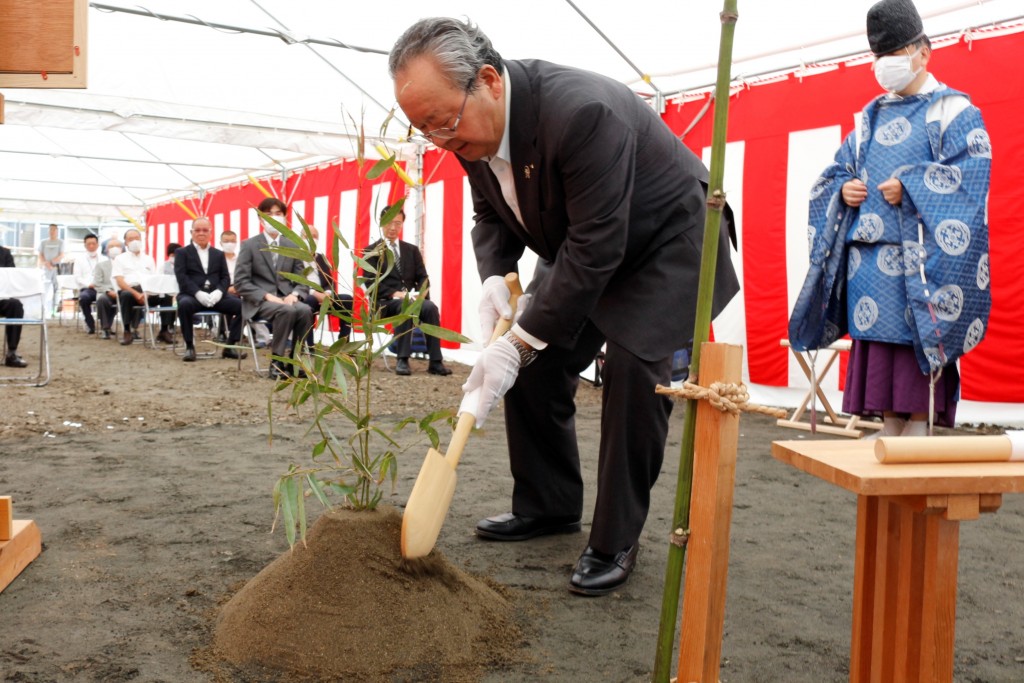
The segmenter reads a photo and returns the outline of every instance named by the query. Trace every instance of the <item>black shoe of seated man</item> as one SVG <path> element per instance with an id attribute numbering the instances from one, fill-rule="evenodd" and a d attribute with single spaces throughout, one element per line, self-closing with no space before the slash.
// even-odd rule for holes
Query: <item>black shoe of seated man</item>
<path id="1" fill-rule="evenodd" d="M 135 337 L 131 331 L 125 331 L 120 342 L 121 345 L 130 345 L 134 342 Z"/>
<path id="2" fill-rule="evenodd" d="M 89 327 L 91 328 L 87 328 L 86 334 L 88 335 L 92 335 L 95 334 L 95 328 L 93 327 Z"/>
<path id="3" fill-rule="evenodd" d="M 15 352 L 12 351 L 7 353 L 5 358 L 4 365 L 8 367 L 23 368 L 27 367 L 28 363 Z"/>
<path id="4" fill-rule="evenodd" d="M 405 376 L 411 375 L 411 369 L 407 358 L 398 358 L 396 364 L 395 374 Z"/>
<path id="5" fill-rule="evenodd" d="M 239 360 L 247 358 L 247 352 L 229 348 L 224 348 L 221 354 L 222 358 L 230 359 Z"/>
<path id="6" fill-rule="evenodd" d="M 444 365 L 443 361 L 437 360 L 439 361 L 430 361 L 428 368 L 428 373 L 433 375 L 446 376 L 451 375 L 452 371 Z"/>
<path id="7" fill-rule="evenodd" d="M 139 331 L 137 329 L 132 332 L 132 336 L 134 340 L 140 340 L 141 338 Z"/>
<path id="8" fill-rule="evenodd" d="M 288 368 L 284 364 L 275 360 L 271 362 L 268 374 L 269 379 L 277 381 L 283 381 L 291 378 L 291 374 L 288 372 Z"/>
<path id="9" fill-rule="evenodd" d="M 173 344 L 174 340 L 171 334 L 168 330 L 164 329 L 159 332 L 156 337 L 156 341 L 166 344 Z"/>
<path id="10" fill-rule="evenodd" d="M 195 362 L 197 358 L 195 350 L 193 347 L 187 347 L 184 355 L 182 360 L 185 362 Z"/>
<path id="11" fill-rule="evenodd" d="M 523 516 L 510 512 L 481 520 L 477 525 L 475 531 L 477 536 L 487 539 L 499 541 L 521 541 L 544 535 L 579 532 L 581 528 L 580 517 L 541 517 L 535 518 Z"/>
<path id="12" fill-rule="evenodd" d="M 599 596 L 613 592 L 625 584 L 635 566 L 639 545 L 636 543 L 614 555 L 603 554 L 588 546 L 580 557 L 570 578 L 569 587 L 570 592 L 587 596 Z"/>
<path id="13" fill-rule="evenodd" d="M 111 332 L 108 328 L 104 328 L 101 332 L 100 334 L 100 338 L 104 340 L 108 340 L 112 338 Z"/>

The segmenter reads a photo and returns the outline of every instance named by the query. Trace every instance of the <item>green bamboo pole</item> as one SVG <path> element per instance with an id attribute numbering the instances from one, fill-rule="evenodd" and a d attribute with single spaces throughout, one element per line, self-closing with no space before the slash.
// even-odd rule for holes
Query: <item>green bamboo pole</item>
<path id="1" fill-rule="evenodd" d="M 699 374 L 701 345 L 709 339 L 715 272 L 724 196 L 722 188 L 727 127 L 733 41 L 737 12 L 737 0 L 725 0 L 720 16 L 722 24 L 716 86 L 712 152 L 708 193 L 708 209 L 706 214 L 693 343 L 693 353 L 690 374 L 695 378 Z M 673 538 L 681 542 L 670 543 L 653 679 L 654 683 L 669 683 L 680 596 L 682 571 L 685 557 L 685 539 L 688 534 L 692 488 L 697 401 L 691 398 L 686 404 L 675 505 L 673 515 Z"/>

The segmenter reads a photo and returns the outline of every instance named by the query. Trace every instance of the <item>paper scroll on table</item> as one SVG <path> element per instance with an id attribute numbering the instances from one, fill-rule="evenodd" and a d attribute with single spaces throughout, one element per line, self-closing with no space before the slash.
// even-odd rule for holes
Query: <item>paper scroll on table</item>
<path id="1" fill-rule="evenodd" d="M 981 436 L 917 437 L 880 437 L 875 444 L 875 454 L 880 463 L 890 464 L 934 462 L 983 462 L 1024 461 L 1024 430 L 1008 432 L 1002 435 Z"/>

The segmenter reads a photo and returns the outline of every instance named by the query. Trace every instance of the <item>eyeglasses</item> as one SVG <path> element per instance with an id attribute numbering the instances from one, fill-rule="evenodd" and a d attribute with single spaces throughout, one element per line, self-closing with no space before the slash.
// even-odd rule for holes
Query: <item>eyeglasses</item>
<path id="1" fill-rule="evenodd" d="M 420 142 L 445 142 L 454 138 L 463 115 L 465 107 L 468 101 L 468 97 L 472 89 L 471 88 L 466 90 L 463 102 L 455 119 L 454 125 L 449 128 L 445 127 L 440 128 L 427 132 L 413 134 L 411 125 L 409 129 L 408 139 Z"/>

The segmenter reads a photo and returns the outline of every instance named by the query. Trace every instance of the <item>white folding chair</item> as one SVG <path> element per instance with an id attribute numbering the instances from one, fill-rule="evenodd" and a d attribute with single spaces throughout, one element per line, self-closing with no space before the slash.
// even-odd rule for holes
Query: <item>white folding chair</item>
<path id="1" fill-rule="evenodd" d="M 44 283 L 41 269 L 33 268 L 0 268 L 0 298 L 16 298 L 22 300 L 24 307 L 23 318 L 0 318 L 0 328 L 10 325 L 36 326 L 40 329 L 38 370 L 35 375 L 0 376 L 0 385 L 15 386 L 44 386 L 50 381 L 50 363 L 48 347 L 47 323 L 43 313 L 44 305 Z M 0 338 L 2 338 L 3 353 L 0 357 L 0 363 L 7 353 L 6 338 L 6 329 L 0 329 Z"/>
<path id="2" fill-rule="evenodd" d="M 57 304 L 59 325 L 63 325 L 65 317 L 64 312 L 66 303 L 71 303 L 72 319 L 76 321 L 76 328 L 79 317 L 80 306 L 79 297 L 79 290 L 76 278 L 73 274 L 57 274 L 58 298 Z"/>
<path id="3" fill-rule="evenodd" d="M 142 275 L 141 281 L 144 297 L 143 307 L 144 313 L 145 333 L 151 348 L 157 349 L 156 334 L 153 328 L 154 320 L 158 321 L 161 313 L 176 313 L 176 308 L 173 304 L 169 305 L 150 306 L 149 301 L 149 296 L 166 296 L 175 297 L 179 291 L 176 276 L 172 274 L 161 274 Z M 175 343 L 168 347 L 174 349 Z M 147 339 L 142 340 L 145 344 Z"/>

